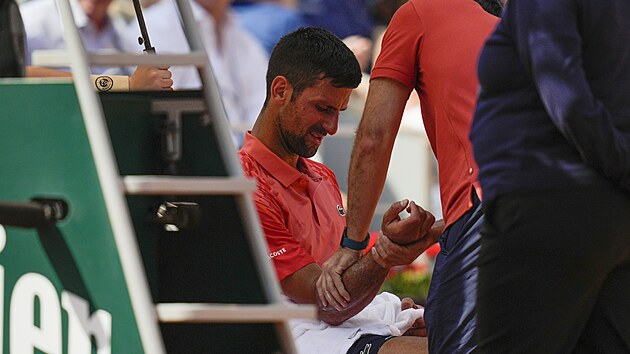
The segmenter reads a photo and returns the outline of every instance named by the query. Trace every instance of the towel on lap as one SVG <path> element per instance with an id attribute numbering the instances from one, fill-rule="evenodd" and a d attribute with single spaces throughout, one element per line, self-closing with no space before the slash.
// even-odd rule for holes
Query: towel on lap
<path id="1" fill-rule="evenodd" d="M 376 296 L 374 300 L 359 313 L 338 326 L 333 326 L 321 320 L 290 320 L 289 322 L 293 336 L 295 340 L 298 353 L 303 354 L 331 354 L 335 353 L 344 354 L 361 335 L 369 334 L 399 336 L 409 329 L 417 319 L 423 317 L 423 309 L 407 309 L 401 312 L 401 300 L 395 295 L 385 292 Z"/>

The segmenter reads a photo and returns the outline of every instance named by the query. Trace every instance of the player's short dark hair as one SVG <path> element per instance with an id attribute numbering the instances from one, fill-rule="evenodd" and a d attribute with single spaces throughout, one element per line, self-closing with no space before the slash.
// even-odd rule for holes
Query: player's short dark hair
<path id="1" fill-rule="evenodd" d="M 338 37 L 326 30 L 314 27 L 303 27 L 283 36 L 275 46 L 270 56 L 266 78 L 267 90 L 267 99 L 270 95 L 271 83 L 276 76 L 284 76 L 293 87 L 292 100 L 305 89 L 314 85 L 317 80 L 330 79 L 333 86 L 343 88 L 356 88 L 360 83 L 362 74 L 356 58 L 353 53 Z"/>

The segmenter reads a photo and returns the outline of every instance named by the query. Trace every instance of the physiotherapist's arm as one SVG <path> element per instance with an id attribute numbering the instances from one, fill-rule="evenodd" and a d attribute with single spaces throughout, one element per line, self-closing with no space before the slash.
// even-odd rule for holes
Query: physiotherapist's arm
<path id="1" fill-rule="evenodd" d="M 357 133 L 351 156 L 348 183 L 348 199 L 347 230 L 348 237 L 358 242 L 363 241 L 368 231 L 371 220 L 383 189 L 394 143 L 400 124 L 404 108 L 409 95 L 409 89 L 400 82 L 383 78 L 371 80 L 364 112 Z M 317 285 L 320 291 L 332 296 L 320 299 L 326 304 L 331 304 L 336 307 L 344 306 L 347 301 L 352 301 L 351 295 L 347 290 L 347 284 L 341 281 L 340 276 L 360 255 L 346 248 L 340 248 L 323 266 L 324 275 L 320 279 Z"/>
<path id="2" fill-rule="evenodd" d="M 368 232 L 370 223 L 384 186 L 393 148 L 409 93 L 408 88 L 401 83 L 390 79 L 378 78 L 371 81 L 363 115 L 357 131 L 351 157 L 348 182 L 348 211 L 347 215 L 348 231 L 348 236 L 357 238 L 358 242 Z"/>

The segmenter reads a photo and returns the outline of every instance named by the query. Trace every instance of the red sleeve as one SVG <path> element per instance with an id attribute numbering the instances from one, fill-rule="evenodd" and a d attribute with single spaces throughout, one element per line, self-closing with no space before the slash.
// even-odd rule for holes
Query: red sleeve
<path id="1" fill-rule="evenodd" d="M 260 187 L 254 194 L 254 200 L 259 216 L 263 231 L 267 240 L 269 255 L 273 262 L 278 278 L 280 281 L 307 265 L 316 262 L 311 256 L 292 235 L 286 226 L 284 220 L 284 213 L 282 209 L 276 202 L 273 196 L 263 190 Z"/>
<path id="2" fill-rule="evenodd" d="M 421 19 L 419 18 L 411 0 L 399 8 L 393 17 L 383 37 L 381 48 L 379 55 L 372 70 L 371 79 L 384 77 L 393 79 L 400 82 L 409 88 L 410 93 L 415 88 L 417 73 L 416 61 L 419 51 L 423 34 L 423 27 Z"/>

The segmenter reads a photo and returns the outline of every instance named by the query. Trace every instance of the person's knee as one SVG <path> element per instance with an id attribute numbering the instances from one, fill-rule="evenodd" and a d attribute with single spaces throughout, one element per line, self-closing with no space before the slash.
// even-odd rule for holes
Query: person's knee
<path id="1" fill-rule="evenodd" d="M 401 336 L 399 337 L 391 338 L 385 342 L 378 352 L 378 354 L 408 354 L 428 353 L 428 343 L 426 337 Z"/>

